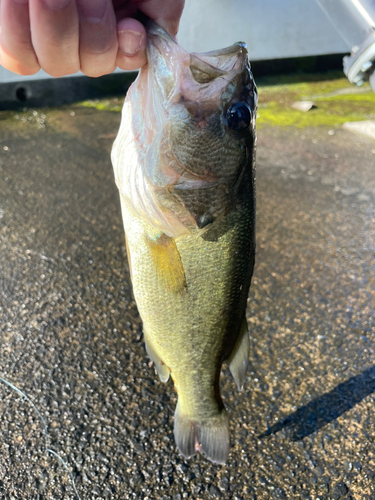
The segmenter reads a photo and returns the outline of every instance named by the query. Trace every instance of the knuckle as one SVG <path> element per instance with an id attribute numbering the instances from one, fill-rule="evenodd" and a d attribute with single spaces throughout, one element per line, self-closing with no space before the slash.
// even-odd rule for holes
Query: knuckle
<path id="1" fill-rule="evenodd" d="M 82 70 L 83 73 L 87 76 L 93 78 L 97 78 L 111 73 L 114 71 L 115 67 L 111 68 L 98 70 Z"/>
<path id="2" fill-rule="evenodd" d="M 90 46 L 86 45 L 82 46 L 81 51 L 81 53 L 88 56 L 97 57 L 115 57 L 117 46 L 111 43 L 108 43 L 108 45 L 94 46 Z"/>
<path id="3" fill-rule="evenodd" d="M 20 70 L 16 72 L 19 74 L 25 76 L 33 75 L 37 73 L 40 69 L 40 67 L 39 66 L 36 66 L 32 67 L 23 67 L 19 69 Z"/>
<path id="4" fill-rule="evenodd" d="M 116 68 L 116 66 L 114 62 L 110 64 L 101 63 L 103 64 L 97 63 L 99 64 L 87 64 L 85 63 L 81 65 L 81 72 L 85 74 L 87 76 L 95 78 L 109 74 L 113 72 Z"/>
<path id="5" fill-rule="evenodd" d="M 57 78 L 77 73 L 79 71 L 79 67 L 75 66 L 68 66 L 63 68 L 59 67 L 42 67 L 42 68 L 46 73 L 52 77 Z"/>
<path id="6" fill-rule="evenodd" d="M 35 53 L 29 45 L 16 45 L 10 49 L 3 44 L 0 48 L 0 62 L 3 67 L 8 70 L 21 75 L 31 75 L 36 73 L 39 71 L 40 67 L 36 58 Z"/>
<path id="7" fill-rule="evenodd" d="M 1 66 L 7 70 L 20 75 L 25 76 L 36 74 L 40 70 L 40 66 L 37 64 L 32 65 L 28 64 L 12 59 L 6 57 L 2 57 L 0 61 Z"/>

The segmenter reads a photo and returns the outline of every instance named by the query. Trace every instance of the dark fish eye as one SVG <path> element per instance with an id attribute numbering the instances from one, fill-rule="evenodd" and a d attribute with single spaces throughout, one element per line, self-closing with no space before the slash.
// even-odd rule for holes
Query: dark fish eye
<path id="1" fill-rule="evenodd" d="M 238 102 L 228 107 L 226 114 L 226 118 L 228 126 L 234 131 L 241 132 L 245 130 L 249 127 L 251 120 L 251 115 L 252 115 L 250 107 L 244 102 Z"/>

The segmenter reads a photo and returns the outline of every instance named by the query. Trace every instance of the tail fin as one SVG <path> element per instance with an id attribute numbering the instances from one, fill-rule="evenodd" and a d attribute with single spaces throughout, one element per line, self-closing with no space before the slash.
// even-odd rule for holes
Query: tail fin
<path id="1" fill-rule="evenodd" d="M 226 410 L 222 409 L 217 415 L 202 421 L 198 421 L 192 420 L 185 416 L 180 414 L 178 403 L 175 411 L 174 434 L 176 443 L 182 455 L 186 458 L 193 456 L 197 451 L 202 453 L 211 461 L 215 463 L 222 464 L 226 462 L 229 452 L 229 439 L 228 416 Z"/>

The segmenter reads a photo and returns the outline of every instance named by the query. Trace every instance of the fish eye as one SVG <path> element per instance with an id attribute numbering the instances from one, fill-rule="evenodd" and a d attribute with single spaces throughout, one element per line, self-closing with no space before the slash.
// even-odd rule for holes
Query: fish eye
<path id="1" fill-rule="evenodd" d="M 226 114 L 226 118 L 228 126 L 233 130 L 238 132 L 242 132 L 248 128 L 250 124 L 252 115 L 250 107 L 244 102 L 238 102 L 228 107 Z"/>

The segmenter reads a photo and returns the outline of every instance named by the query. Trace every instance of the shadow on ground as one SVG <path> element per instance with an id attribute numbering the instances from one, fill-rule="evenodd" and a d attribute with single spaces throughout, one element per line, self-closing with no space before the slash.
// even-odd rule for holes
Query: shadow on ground
<path id="1" fill-rule="evenodd" d="M 308 404 L 302 407 L 281 421 L 270 427 L 268 431 L 259 436 L 260 438 L 271 435 L 283 430 L 286 431 L 288 437 L 294 441 L 300 440 L 319 430 L 342 415 L 375 391 L 375 367 L 371 367 L 359 375 L 355 376 L 340 384 L 333 390 L 312 401 Z"/>

